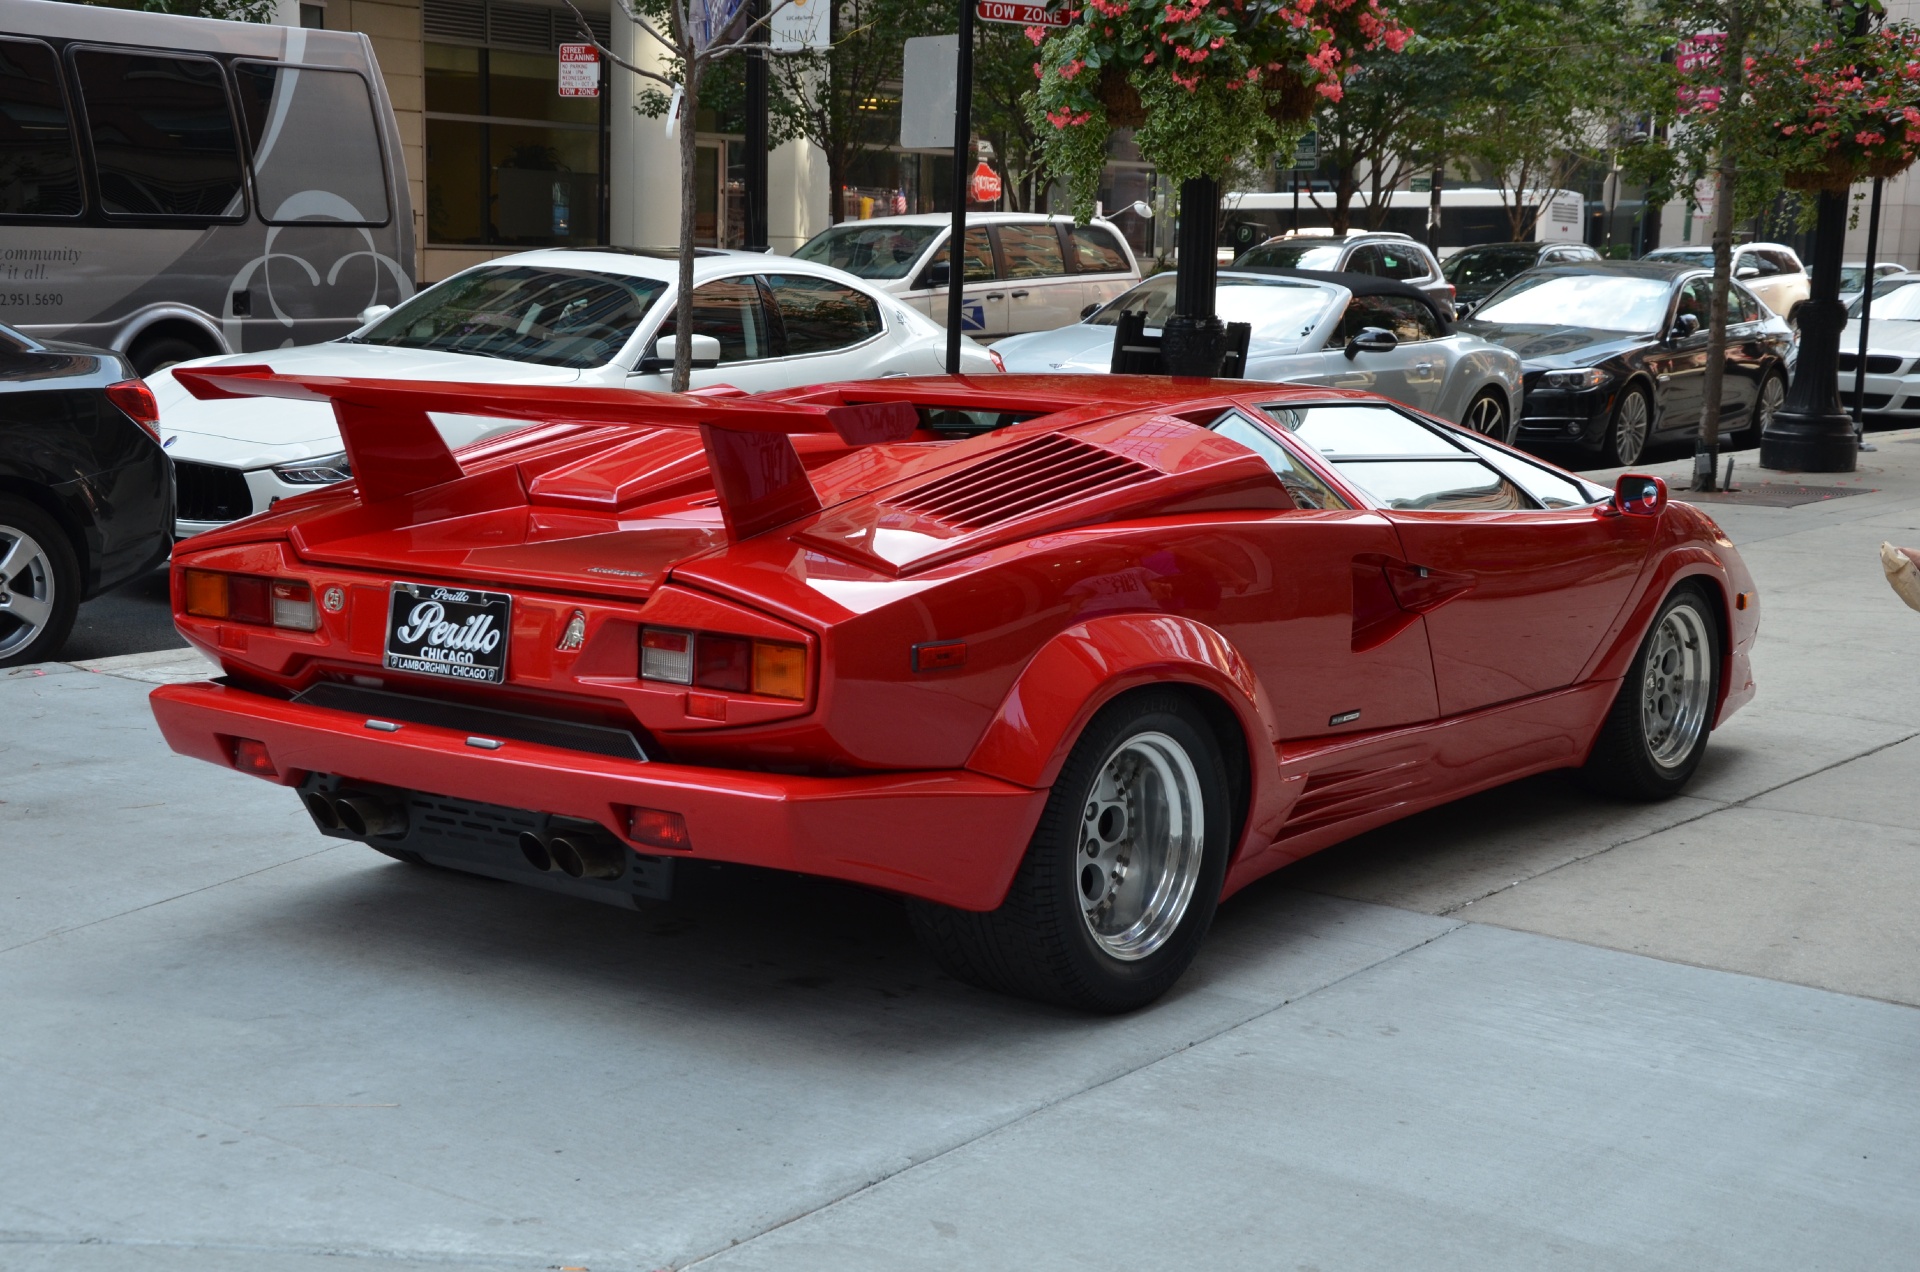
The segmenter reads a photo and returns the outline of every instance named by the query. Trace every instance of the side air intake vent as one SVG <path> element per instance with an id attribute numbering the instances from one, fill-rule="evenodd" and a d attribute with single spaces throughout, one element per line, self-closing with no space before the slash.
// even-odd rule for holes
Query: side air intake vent
<path id="1" fill-rule="evenodd" d="M 998 525 L 1041 510 L 1128 486 L 1158 475 L 1155 469 L 1073 437 L 1050 434 L 1011 448 L 971 466 L 885 500 L 887 506 L 969 531 Z"/>

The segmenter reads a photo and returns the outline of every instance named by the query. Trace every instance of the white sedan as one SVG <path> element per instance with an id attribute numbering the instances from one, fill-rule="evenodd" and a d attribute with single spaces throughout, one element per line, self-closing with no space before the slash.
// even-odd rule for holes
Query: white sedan
<path id="1" fill-rule="evenodd" d="M 479 383 L 614 386 L 663 391 L 669 386 L 677 262 L 671 253 L 619 249 L 551 250 L 525 253 L 474 267 L 433 286 L 339 340 L 316 345 L 203 359 L 180 365 L 266 365 L 281 373 Z M 849 379 L 944 372 L 946 329 L 866 282 L 829 267 L 759 254 L 702 250 L 695 261 L 693 387 L 728 385 L 752 392 Z M 351 476 L 332 412 L 326 405 L 252 399 L 197 401 L 164 369 L 148 379 L 159 403 L 161 436 L 176 468 L 177 533 L 181 538 L 269 508 L 275 500 Z M 434 421 L 450 445 L 458 447 L 522 426 L 525 422 L 438 414 Z M 972 375 L 999 371 L 997 358 L 965 339 L 961 370 Z"/>

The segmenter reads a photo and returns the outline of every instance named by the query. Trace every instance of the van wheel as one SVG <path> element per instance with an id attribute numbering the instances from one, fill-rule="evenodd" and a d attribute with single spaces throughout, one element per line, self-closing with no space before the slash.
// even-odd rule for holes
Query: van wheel
<path id="1" fill-rule="evenodd" d="M 40 508 L 18 497 L 0 496 L 0 667 L 45 661 L 56 655 L 71 630 L 79 604 L 81 584 L 78 562 L 73 546 L 60 526 Z"/>
<path id="2" fill-rule="evenodd" d="M 213 355 L 189 341 L 178 337 L 161 336 L 138 342 L 129 353 L 129 360 L 133 363 L 136 373 L 143 378 L 175 364 L 194 359 Z"/>
<path id="3" fill-rule="evenodd" d="M 908 902 L 915 931 L 938 962 L 958 978 L 989 989 L 1096 1012 L 1122 1012 L 1145 1006 L 1166 992 L 1192 962 L 1210 925 L 1224 879 L 1231 823 L 1222 755 L 1204 719 L 1182 694 L 1163 689 L 1127 695 L 1094 716 L 1064 765 L 1005 901 L 994 912 L 976 913 L 919 901 Z"/>

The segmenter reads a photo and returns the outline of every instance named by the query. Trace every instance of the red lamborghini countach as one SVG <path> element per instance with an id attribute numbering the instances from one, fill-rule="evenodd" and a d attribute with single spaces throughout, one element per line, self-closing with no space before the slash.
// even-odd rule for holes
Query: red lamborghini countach
<path id="1" fill-rule="evenodd" d="M 1164 993 L 1194 957 L 1222 897 L 1288 862 L 1406 814 L 1547 769 L 1578 768 L 1596 785 L 1634 799 L 1672 796 L 1690 779 L 1713 728 L 1752 696 L 1755 586 L 1726 536 L 1652 477 L 1624 477 L 1611 491 L 1379 398 L 1319 388 L 1123 377 L 896 378 L 756 396 L 440 385 L 285 376 L 246 367 L 178 371 L 194 394 L 332 401 L 355 477 L 191 541 L 174 555 L 171 583 L 179 630 L 224 666 L 220 680 L 157 689 L 152 706 L 173 748 L 296 789 L 320 832 L 419 861 L 624 904 L 666 895 L 679 860 L 744 863 L 846 880 L 902 895 L 934 956 L 958 977 L 1000 990 L 1101 1011 L 1133 1009 Z M 527 419 L 526 429 L 450 454 L 428 412 Z"/>

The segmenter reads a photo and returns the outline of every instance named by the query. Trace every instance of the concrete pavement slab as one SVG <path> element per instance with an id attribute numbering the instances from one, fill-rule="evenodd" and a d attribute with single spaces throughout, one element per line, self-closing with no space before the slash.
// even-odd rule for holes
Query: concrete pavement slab
<path id="1" fill-rule="evenodd" d="M 719 1272 L 1001 1268 L 1424 1269 L 1866 1269 L 1908 1266 L 1920 1240 L 1920 1096 L 1911 1080 L 1920 1012 L 1471 925 L 1159 1063 L 1050 1108 L 698 1266 Z"/>

